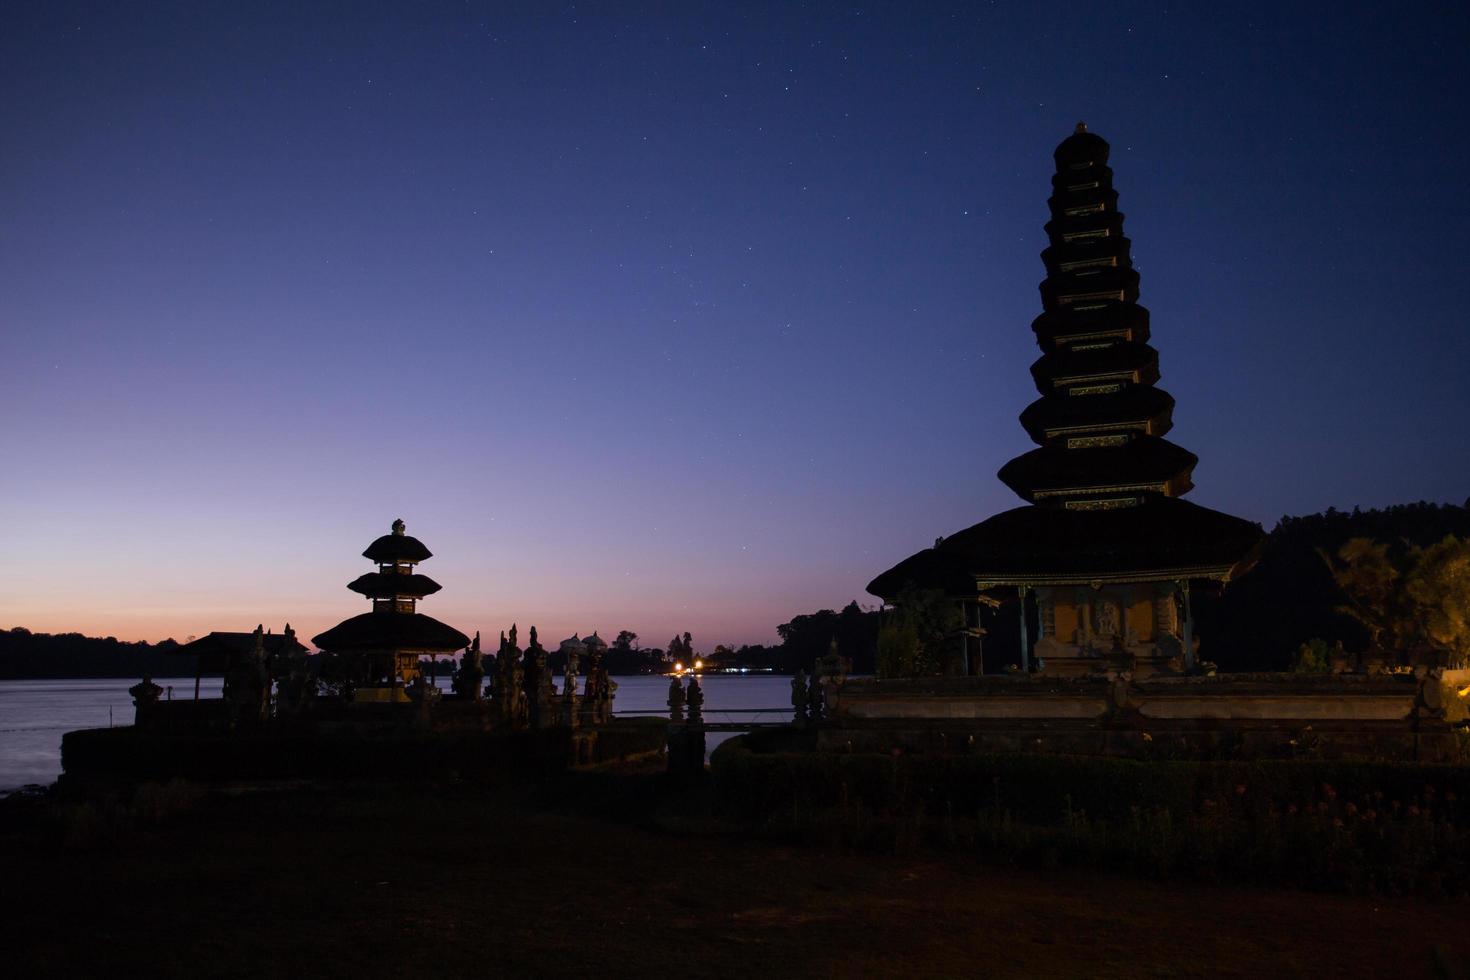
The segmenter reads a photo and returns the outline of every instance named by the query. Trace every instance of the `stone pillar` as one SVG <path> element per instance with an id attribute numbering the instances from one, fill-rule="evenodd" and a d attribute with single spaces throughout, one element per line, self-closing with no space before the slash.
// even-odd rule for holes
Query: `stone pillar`
<path id="1" fill-rule="evenodd" d="M 704 701 L 704 693 L 696 675 L 691 674 L 686 693 L 686 702 L 689 720 L 686 729 L 685 761 L 689 772 L 703 772 L 706 747 L 706 740 L 702 708 Z"/>
<path id="2" fill-rule="evenodd" d="M 1030 590 L 1025 586 L 1018 586 L 1020 617 L 1021 667 L 1022 674 L 1029 674 L 1030 668 L 1030 651 L 1031 647 L 1029 633 L 1026 610 L 1026 604 L 1027 596 Z"/>
<path id="3" fill-rule="evenodd" d="M 142 727 L 146 724 L 151 709 L 157 704 L 163 689 L 152 681 L 151 676 L 144 676 L 140 683 L 129 688 L 128 693 L 132 696 L 135 709 L 135 726 Z"/>
<path id="4" fill-rule="evenodd" d="M 705 732 L 702 715 L 703 693 L 696 677 L 690 676 L 687 692 L 676 676 L 671 682 L 668 702 L 671 718 L 667 737 L 668 757 L 668 770 L 672 775 L 687 776 L 704 772 Z M 685 722 L 685 706 L 689 716 Z"/>
<path id="5" fill-rule="evenodd" d="M 959 608 L 961 613 L 962 631 L 960 638 L 962 672 L 963 676 L 969 676 L 971 672 L 969 642 L 968 632 L 969 628 L 969 614 L 968 605 L 963 599 L 959 601 Z"/>
<path id="6" fill-rule="evenodd" d="M 1196 665 L 1194 645 L 1194 635 L 1190 596 L 1189 581 L 1185 579 L 1180 581 L 1179 586 L 1182 594 L 1184 615 L 1182 628 L 1183 658 L 1186 672 L 1192 672 Z"/>
<path id="7" fill-rule="evenodd" d="M 791 682 L 791 701 L 794 712 L 794 723 L 799 727 L 805 727 L 810 720 L 808 711 L 809 701 L 809 694 L 807 688 L 808 681 L 804 670 L 799 668 Z"/>

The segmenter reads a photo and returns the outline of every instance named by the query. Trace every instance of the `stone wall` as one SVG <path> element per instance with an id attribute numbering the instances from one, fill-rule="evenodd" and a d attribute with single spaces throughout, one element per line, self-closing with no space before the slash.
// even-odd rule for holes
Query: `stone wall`
<path id="1" fill-rule="evenodd" d="M 834 697 L 830 720 L 819 732 L 820 748 L 839 751 L 878 751 L 889 749 L 935 752 L 1035 751 L 1144 757 L 1209 758 L 1254 757 L 1378 758 L 1429 761 L 1459 761 L 1461 736 L 1448 722 L 1458 705 L 1454 688 L 1462 679 L 1422 669 L 1414 673 L 1366 675 L 1253 674 L 1135 679 L 1120 673 L 1077 678 L 1039 676 L 946 678 L 910 680 L 849 679 Z"/>
<path id="2" fill-rule="evenodd" d="M 66 779 L 106 776 L 145 779 L 184 778 L 194 780 L 287 779 L 415 779 L 457 776 L 482 779 L 533 778 L 575 766 L 657 756 L 663 751 L 667 726 L 661 719 L 620 719 L 598 728 L 579 731 L 561 727 L 539 731 L 442 733 L 398 730 L 366 735 L 360 731 L 286 731 L 178 734 L 135 727 L 81 730 L 65 733 L 61 746 Z"/>

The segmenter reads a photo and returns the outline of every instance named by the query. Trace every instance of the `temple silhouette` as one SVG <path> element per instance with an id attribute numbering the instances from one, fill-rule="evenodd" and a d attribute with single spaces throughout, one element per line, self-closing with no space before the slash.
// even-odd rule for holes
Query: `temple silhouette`
<path id="1" fill-rule="evenodd" d="M 417 601 L 441 590 L 439 583 L 415 570 L 417 565 L 433 556 L 422 542 L 407 534 L 403 520 L 394 520 L 390 533 L 374 540 L 362 554 L 379 566 L 376 572 L 362 574 L 346 587 L 372 600 L 372 610 L 348 619 L 312 638 L 313 645 L 325 652 L 348 655 L 356 674 L 351 696 L 358 701 L 409 701 L 407 687 L 420 677 L 420 657 L 452 656 L 470 645 L 469 637 L 451 626 L 417 611 Z"/>
<path id="2" fill-rule="evenodd" d="M 1019 418 L 1037 447 L 1002 465 L 998 475 L 1025 503 L 936 542 L 875 578 L 868 589 L 904 613 L 886 626 L 892 649 L 928 648 L 898 667 L 874 677 L 851 676 L 834 636 L 829 653 L 791 681 L 789 718 L 708 722 L 699 678 L 672 671 L 665 718 L 615 716 L 605 643 L 596 633 L 561 642 L 561 686 L 535 626 L 523 651 L 515 624 L 501 636 L 492 664 L 479 640 L 418 611 L 418 603 L 441 588 L 416 568 L 433 554 L 398 521 L 362 553 L 377 568 L 348 583 L 372 608 L 312 638 L 324 656 L 309 658 L 292 633 L 215 634 L 179 649 L 226 667 L 221 698 L 167 702 L 149 677 L 130 690 L 137 708 L 135 733 L 78 732 L 67 735 L 67 772 L 119 768 L 148 776 L 224 772 L 352 775 L 389 769 L 409 757 L 416 773 L 536 771 L 662 754 L 674 773 L 703 772 L 707 731 L 791 726 L 804 746 L 835 752 L 1046 752 L 1179 758 L 1276 757 L 1300 752 L 1449 762 L 1465 754 L 1445 707 L 1470 672 L 1449 677 L 1440 653 L 1397 671 L 1363 662 L 1328 673 L 1220 673 L 1197 659 L 1190 594 L 1220 587 L 1250 569 L 1265 537 L 1257 525 L 1186 501 L 1198 457 L 1170 440 L 1174 398 L 1159 387 L 1159 363 L 1112 183 L 1108 143 L 1081 126 L 1056 148 L 1041 314 L 1031 323 L 1041 354 L 1030 369 L 1039 394 Z M 461 653 L 449 693 L 425 672 L 422 659 Z M 1000 646 L 1007 623 L 1020 626 L 1017 649 L 971 650 L 973 641 Z M 753 713 L 783 715 L 789 709 L 763 705 Z"/>
<path id="3" fill-rule="evenodd" d="M 1041 292 L 1043 311 L 1031 324 L 1042 356 L 1030 367 L 1039 397 L 1021 413 L 1020 423 L 1038 447 L 1001 466 L 998 477 L 1027 503 L 937 541 L 872 580 L 867 589 L 886 603 L 900 603 L 914 591 L 939 592 L 961 604 L 968 633 L 956 673 L 978 673 L 981 661 L 968 646 L 1005 607 L 1021 619 L 1020 668 L 1067 676 L 1095 672 L 1101 656 L 1127 656 L 1141 674 L 1193 669 L 1196 646 L 1190 600 L 1191 587 L 1228 582 L 1249 567 L 1264 537 L 1258 525 L 1179 499 L 1191 489 L 1197 456 L 1163 437 L 1172 429 L 1173 397 L 1156 385 L 1160 375 L 1147 309 L 1138 303 L 1139 273 L 1133 268 L 1105 140 L 1080 125 L 1056 149 Z"/>

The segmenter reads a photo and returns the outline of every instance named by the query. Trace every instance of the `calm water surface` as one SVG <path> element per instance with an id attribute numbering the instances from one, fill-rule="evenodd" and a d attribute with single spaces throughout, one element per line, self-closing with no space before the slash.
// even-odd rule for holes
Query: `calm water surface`
<path id="1" fill-rule="evenodd" d="M 61 774 L 60 747 L 63 733 L 76 729 L 131 725 L 134 710 L 127 689 L 138 682 L 134 679 L 0 681 L 0 794 L 28 784 L 50 784 Z M 706 695 L 705 716 L 707 721 L 790 720 L 790 677 L 767 675 L 710 675 L 700 679 Z M 664 712 L 670 679 L 656 676 L 614 677 L 619 686 L 614 704 L 617 714 Z M 155 678 L 160 687 L 172 686 L 175 699 L 192 698 L 194 678 Z M 201 697 L 219 697 L 221 678 L 203 678 Z M 760 715 L 724 714 L 722 710 L 776 708 L 782 712 Z M 726 733 L 711 733 L 706 741 L 710 750 L 732 735 Z M 447 686 L 448 678 L 440 678 L 440 686 Z"/>

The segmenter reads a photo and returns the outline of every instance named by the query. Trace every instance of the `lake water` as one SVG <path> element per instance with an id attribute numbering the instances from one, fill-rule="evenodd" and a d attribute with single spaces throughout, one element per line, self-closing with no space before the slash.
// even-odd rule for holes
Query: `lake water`
<path id="1" fill-rule="evenodd" d="M 131 725 L 134 711 L 127 689 L 137 683 L 136 679 L 51 680 L 0 681 L 0 794 L 28 784 L 51 784 L 61 773 L 60 748 L 63 733 L 76 729 Z M 706 697 L 704 714 L 707 722 L 790 720 L 790 677 L 770 675 L 716 675 L 700 678 Z M 669 678 L 658 676 L 615 676 L 619 686 L 614 704 L 616 715 L 665 713 Z M 172 685 L 174 699 L 192 698 L 194 679 L 190 678 L 156 678 L 154 682 L 165 688 Z M 221 678 L 203 678 L 200 697 L 219 697 Z M 723 713 L 727 710 L 779 708 L 780 712 L 757 716 Z M 732 735 L 728 733 L 710 733 L 706 739 L 709 750 Z M 440 678 L 440 686 L 447 686 L 448 678 Z"/>

